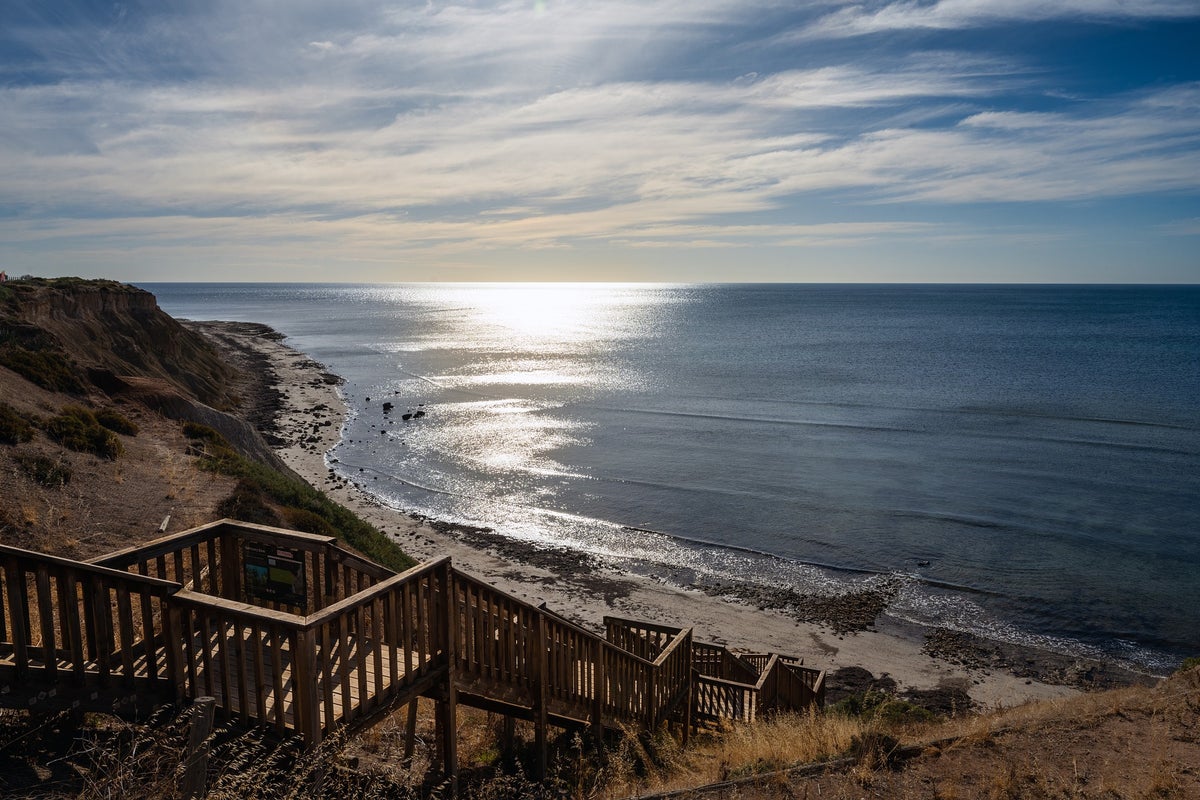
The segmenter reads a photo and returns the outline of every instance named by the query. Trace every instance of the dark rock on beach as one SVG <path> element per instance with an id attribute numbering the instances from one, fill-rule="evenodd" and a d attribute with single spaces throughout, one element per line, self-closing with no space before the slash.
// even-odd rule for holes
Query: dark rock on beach
<path id="1" fill-rule="evenodd" d="M 833 595 L 799 592 L 788 587 L 771 587 L 749 584 L 716 581 L 698 586 L 709 595 L 731 597 L 761 609 L 781 610 L 799 621 L 827 626 L 837 633 L 847 633 L 869 629 L 895 595 L 898 587 L 886 582 L 855 591 Z"/>
<path id="2" fill-rule="evenodd" d="M 1016 676 L 1051 684 L 1066 685 L 1084 689 L 1105 689 L 1134 684 L 1153 685 L 1156 679 L 1110 662 L 1056 653 L 1032 647 L 988 640 L 972 634 L 938 628 L 928 632 L 922 651 L 928 655 L 968 669 L 1005 671 Z"/>

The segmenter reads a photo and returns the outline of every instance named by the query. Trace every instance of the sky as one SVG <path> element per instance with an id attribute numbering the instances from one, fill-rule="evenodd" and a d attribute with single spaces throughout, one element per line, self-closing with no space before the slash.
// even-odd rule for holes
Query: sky
<path id="1" fill-rule="evenodd" d="M 0 13 L 0 267 L 10 274 L 75 275 L 133 281 L 639 281 L 1200 283 L 1200 0 L 900 0 L 785 2 L 778 0 L 567 0 L 444 2 L 269 0 L 94 2 L 4 0 Z"/>

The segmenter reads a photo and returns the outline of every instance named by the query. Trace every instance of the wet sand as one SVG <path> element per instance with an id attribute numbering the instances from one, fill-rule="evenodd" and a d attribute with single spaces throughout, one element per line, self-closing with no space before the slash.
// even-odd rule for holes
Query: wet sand
<path id="1" fill-rule="evenodd" d="M 207 323 L 200 329 L 221 334 L 215 341 L 260 373 L 262 387 L 255 393 L 253 414 L 287 465 L 310 483 L 396 539 L 400 546 L 420 561 L 450 554 L 457 567 L 533 604 L 544 602 L 554 611 L 597 631 L 605 614 L 694 628 L 696 638 L 749 651 L 778 653 L 802 657 L 806 664 L 828 669 L 833 692 L 873 681 L 915 697 L 968 697 L 979 707 L 1013 706 L 1030 700 L 1069 695 L 1082 687 L 1128 682 L 1138 677 L 1094 662 L 993 643 L 905 624 L 879 614 L 887 599 L 869 590 L 833 599 L 786 591 L 749 594 L 727 585 L 682 589 L 656 578 L 631 574 L 585 554 L 561 549 L 545 549 L 514 541 L 492 530 L 451 524 L 388 507 L 358 486 L 337 476 L 327 462 L 327 452 L 338 443 L 346 408 L 337 389 L 337 379 L 306 355 L 291 349 L 268 327 L 240 323 Z"/>

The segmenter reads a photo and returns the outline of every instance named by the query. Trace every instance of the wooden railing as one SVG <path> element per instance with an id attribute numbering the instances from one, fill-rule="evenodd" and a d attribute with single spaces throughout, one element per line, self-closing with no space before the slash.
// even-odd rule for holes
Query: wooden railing
<path id="1" fill-rule="evenodd" d="M 454 574 L 458 606 L 455 669 L 456 680 L 468 691 L 486 683 L 498 688 L 505 701 L 535 707 L 542 703 L 554 715 L 600 726 L 613 726 L 621 723 L 654 726 L 665 720 L 690 693 L 691 630 L 663 629 L 661 651 L 652 659 L 606 640 L 546 610 L 505 594 L 455 569 Z M 652 648 L 636 645 L 643 654 Z"/>
<path id="2" fill-rule="evenodd" d="M 147 680 L 158 690 L 168 691 L 178 673 L 177 649 L 170 645 L 178 636 L 163 613 L 164 603 L 178 586 L 155 578 L 128 575 L 119 571 L 0 545 L 0 660 L 11 663 L 17 687 L 23 688 L 27 707 L 51 710 L 62 705 L 106 710 L 116 703 L 151 707 L 160 697 L 140 697 L 133 690 L 137 676 Z M 57 685 L 90 688 L 73 700 L 48 689 Z"/>
<path id="3" fill-rule="evenodd" d="M 603 637 L 454 569 L 448 557 L 397 574 L 338 547 L 332 538 L 223 521 L 123 550 L 86 564 L 0 545 L 0 705 L 49 708 L 81 703 L 75 689 L 88 689 L 89 709 L 132 703 L 136 711 L 160 699 L 213 696 L 225 718 L 299 734 L 313 746 L 339 725 L 360 723 L 390 703 L 431 695 L 439 702 L 447 764 L 453 763 L 454 706 L 458 698 L 533 720 L 544 750 L 546 724 L 591 726 L 597 731 L 628 725 L 651 727 L 682 722 L 685 737 L 692 721 L 719 718 L 749 720 L 766 711 L 802 707 L 822 700 L 824 674 L 776 654 L 739 656 L 720 646 L 694 643 L 692 630 L 608 617 Z M 280 562 L 291 571 L 270 572 Z"/>
<path id="4" fill-rule="evenodd" d="M 825 672 L 803 666 L 802 660 L 774 654 L 741 654 L 720 662 L 710 653 L 705 653 L 706 671 L 701 673 L 696 682 L 695 712 L 698 720 L 711 722 L 724 719 L 751 723 L 762 714 L 824 707 Z M 744 679 L 747 667 L 758 673 L 752 683 Z M 714 666 L 719 663 L 732 669 L 729 673 L 719 674 Z M 739 674 L 742 678 L 730 678 L 729 674 Z"/>
<path id="5" fill-rule="evenodd" d="M 356 594 L 393 575 L 392 571 L 338 547 L 335 538 L 228 520 L 213 523 L 118 551 L 93 560 L 94 564 L 175 582 L 198 592 L 227 599 L 248 602 L 245 555 L 247 543 L 286 548 L 303 564 L 304 599 L 302 603 L 259 601 L 262 606 L 298 614 L 312 613 Z"/>
<path id="6" fill-rule="evenodd" d="M 279 731 L 294 730 L 315 745 L 337 725 L 358 722 L 398 695 L 423 690 L 435 673 L 445 673 L 446 629 L 445 598 L 450 566 L 448 557 L 413 568 L 379 583 L 362 592 L 306 617 L 180 590 L 171 601 L 187 640 L 185 678 L 182 693 L 186 696 L 214 695 L 225 716 L 274 725 Z"/>

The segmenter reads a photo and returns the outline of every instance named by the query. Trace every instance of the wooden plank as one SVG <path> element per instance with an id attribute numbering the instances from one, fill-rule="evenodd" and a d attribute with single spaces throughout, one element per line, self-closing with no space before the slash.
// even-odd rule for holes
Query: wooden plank
<path id="1" fill-rule="evenodd" d="M 6 642 L 9 641 L 7 622 L 7 581 L 5 577 L 5 568 L 0 565 L 0 641 Z"/>
<path id="2" fill-rule="evenodd" d="M 307 581 L 309 601 L 309 613 L 314 612 L 323 608 L 321 587 L 320 552 L 312 551 L 306 554 L 304 559 L 306 575 L 311 575 L 311 579 Z"/>
<path id="3" fill-rule="evenodd" d="M 319 648 L 319 667 L 322 679 L 321 688 L 324 711 L 324 728 L 331 731 L 336 721 L 335 713 L 333 677 L 331 667 L 331 654 L 332 644 L 328 625 L 321 625 L 315 629 L 318 634 L 317 644 Z"/>
<path id="4" fill-rule="evenodd" d="M 270 625 L 272 665 L 272 677 L 274 696 L 275 724 L 277 732 L 283 736 L 286 732 L 285 701 L 283 674 L 284 670 L 284 652 L 282 638 L 283 627 L 275 625 Z"/>
<path id="5" fill-rule="evenodd" d="M 233 600 L 241 600 L 239 570 L 241 552 L 238 536 L 227 533 L 220 538 L 221 596 Z"/>
<path id="6" fill-rule="evenodd" d="M 38 564 L 35 573 L 37 599 L 45 678 L 49 683 L 56 683 L 58 675 L 56 638 L 54 622 L 56 614 L 51 590 L 49 569 L 46 564 Z"/>
<path id="7" fill-rule="evenodd" d="M 432 576 L 420 579 L 416 589 L 416 614 L 413 622 L 417 639 L 418 661 L 423 667 L 427 660 L 427 634 L 430 629 L 427 622 L 426 592 L 432 593 Z"/>
<path id="8" fill-rule="evenodd" d="M 378 598 L 373 600 L 370 609 L 370 639 L 374 664 L 374 690 L 371 700 L 372 709 L 379 704 L 381 697 L 384 692 L 383 669 L 383 653 L 382 649 L 383 629 L 382 621 L 383 607 L 382 601 Z"/>
<path id="9" fill-rule="evenodd" d="M 233 660 L 236 665 L 236 684 L 238 692 L 238 705 L 243 724 L 249 725 L 251 717 L 249 698 L 250 675 L 249 668 L 250 662 L 245 651 L 246 647 L 245 638 L 248 633 L 246 626 L 235 620 L 231 621 L 234 636 L 233 651 Z"/>
<path id="10" fill-rule="evenodd" d="M 119 584 L 114 587 L 117 595 L 118 617 L 122 671 L 126 683 L 131 684 L 134 678 L 133 625 L 133 618 L 129 587 L 123 584 Z"/>
<path id="11" fill-rule="evenodd" d="M 322 734 L 319 722 L 319 708 L 316 695 L 317 673 L 314 667 L 315 661 L 315 647 L 311 631 L 296 631 L 291 634 L 291 643 L 293 659 L 293 669 L 292 673 L 295 699 L 293 709 L 294 723 L 308 748 L 314 747 L 320 743 Z"/>
<path id="12" fill-rule="evenodd" d="M 200 644 L 199 648 L 200 662 L 203 667 L 203 675 L 204 695 L 214 696 L 214 681 L 212 655 L 212 632 L 208 612 L 204 610 L 198 610 L 197 621 L 200 633 Z"/>
<path id="13" fill-rule="evenodd" d="M 29 624 L 26 595 L 27 589 L 24 572 L 19 566 L 16 558 L 8 558 L 5 563 L 6 583 L 9 611 L 11 618 L 11 630 L 17 678 L 22 681 L 27 678 L 29 666 L 28 646 L 29 642 Z"/>
<path id="14" fill-rule="evenodd" d="M 537 677 L 534 696 L 536 769 L 536 777 L 542 781 L 546 775 L 548 758 L 547 703 L 548 698 L 547 677 L 547 635 L 546 616 L 540 612 L 536 619 L 536 624 L 534 662 L 533 666 Z"/>
<path id="15" fill-rule="evenodd" d="M 250 624 L 248 645 L 253 664 L 253 677 L 255 689 L 255 714 L 257 719 L 265 722 L 267 718 L 266 701 L 267 686 L 264 665 L 264 646 L 261 623 L 255 621 Z"/>
<path id="16" fill-rule="evenodd" d="M 68 660 L 70 660 L 69 632 L 71 608 L 74 598 L 67 595 L 65 579 L 67 570 L 56 570 L 51 576 L 52 585 L 51 590 L 53 595 L 59 635 L 58 641 L 61 648 L 67 652 Z"/>
<path id="17" fill-rule="evenodd" d="M 91 596 L 95 627 L 97 654 L 96 659 L 98 665 L 101 685 L 106 685 L 112 670 L 111 658 L 114 648 L 111 600 L 109 585 L 102 577 L 93 574 L 91 582 L 92 586 Z"/>
<path id="18" fill-rule="evenodd" d="M 139 595 L 139 601 L 143 632 L 142 643 L 147 665 L 148 676 L 152 679 L 156 679 L 159 674 L 157 667 L 157 653 L 152 600 L 148 588 L 143 588 Z M 148 575 L 148 564 L 143 561 L 138 564 L 140 574 Z"/>
<path id="19" fill-rule="evenodd" d="M 233 668 L 231 656 L 231 648 L 229 640 L 229 630 L 232 623 L 222 615 L 214 616 L 215 627 L 215 636 L 214 645 L 217 649 L 216 653 L 221 691 L 222 719 L 230 720 L 235 710 L 234 699 L 231 691 L 232 685 L 231 681 Z"/>
<path id="20" fill-rule="evenodd" d="M 419 579 L 415 588 L 412 582 L 403 584 L 400 588 L 400 638 L 401 652 L 403 656 L 404 671 L 406 675 L 411 671 L 413 662 L 412 657 L 414 651 L 413 632 L 411 621 L 414 611 L 415 600 L 414 593 L 414 588 L 419 589 Z M 418 669 L 424 668 L 423 659 L 418 662 Z"/>
<path id="21" fill-rule="evenodd" d="M 69 570 L 62 577 L 60 588 L 60 603 L 64 611 L 63 629 L 72 664 L 74 682 L 78 685 L 83 683 L 85 670 L 85 655 L 82 626 L 80 615 L 80 604 L 77 579 L 74 570 Z"/>
<path id="22" fill-rule="evenodd" d="M 356 667 L 358 678 L 359 700 L 359 715 L 363 714 L 368 710 L 370 694 L 368 684 L 368 671 L 366 661 L 366 654 L 368 647 L 365 614 L 365 607 L 360 605 L 354 613 L 356 636 Z"/>
<path id="23" fill-rule="evenodd" d="M 396 691 L 400 683 L 401 677 L 398 667 L 398 652 L 400 648 L 399 637 L 397 631 L 397 605 L 400 599 L 400 591 L 393 590 L 384 596 L 384 635 L 388 645 L 389 661 L 388 671 L 392 694 Z"/>
<path id="24" fill-rule="evenodd" d="M 218 552 L 215 538 L 209 538 L 204 543 L 204 549 L 207 556 L 208 574 L 209 578 L 207 592 L 216 597 L 223 597 L 222 588 L 219 581 L 220 575 L 220 563 L 218 559 Z"/>
<path id="25" fill-rule="evenodd" d="M 190 643 L 183 633 L 183 629 L 180 610 L 164 602 L 160 607 L 160 612 L 163 629 L 163 639 L 164 659 L 167 676 L 173 687 L 173 695 L 176 701 L 186 696 L 184 670 L 181 660 L 181 648 L 191 651 Z"/>
<path id="26" fill-rule="evenodd" d="M 179 630 L 184 644 L 184 656 L 186 664 L 187 683 L 190 688 L 189 696 L 196 697 L 201 695 L 198 684 L 195 638 L 196 621 L 193 617 L 193 613 L 190 609 L 177 606 L 171 607 L 178 612 L 180 619 L 180 626 Z"/>
<path id="27" fill-rule="evenodd" d="M 443 723 L 443 750 L 445 774 L 450 780 L 450 796 L 457 796 L 458 786 L 457 726 L 457 696 L 455 666 L 457 662 L 456 645 L 459 616 L 452 600 L 457 597 L 457 591 L 454 571 L 448 561 L 442 571 L 443 589 L 443 598 L 446 608 L 444 637 L 446 652 L 447 673 L 446 680 L 447 688 L 444 709 L 446 717 Z"/>
<path id="28" fill-rule="evenodd" d="M 338 639 L 338 654 L 343 722 L 350 722 L 353 718 L 352 708 L 350 652 L 348 638 L 348 620 L 345 616 L 336 618 L 334 624 Z"/>

